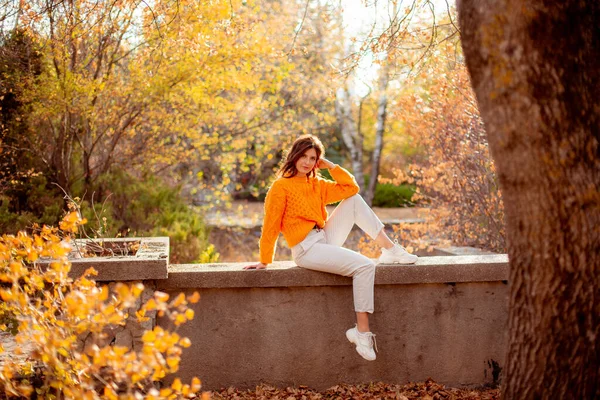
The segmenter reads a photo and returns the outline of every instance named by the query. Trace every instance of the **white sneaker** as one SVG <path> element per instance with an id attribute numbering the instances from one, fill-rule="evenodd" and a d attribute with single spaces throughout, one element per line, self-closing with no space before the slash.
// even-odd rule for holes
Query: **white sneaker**
<path id="1" fill-rule="evenodd" d="M 356 326 L 346 331 L 346 336 L 348 340 L 352 343 L 356 345 L 356 350 L 360 356 L 369 361 L 372 361 L 376 359 L 376 355 L 375 350 L 377 349 L 375 339 L 375 335 L 371 332 L 366 332 L 362 333 L 358 331 Z"/>
<path id="2" fill-rule="evenodd" d="M 418 256 L 408 253 L 405 248 L 398 244 L 398 240 L 394 240 L 394 245 L 390 250 L 383 248 L 381 256 L 379 257 L 378 264 L 414 264 L 418 260 Z"/>

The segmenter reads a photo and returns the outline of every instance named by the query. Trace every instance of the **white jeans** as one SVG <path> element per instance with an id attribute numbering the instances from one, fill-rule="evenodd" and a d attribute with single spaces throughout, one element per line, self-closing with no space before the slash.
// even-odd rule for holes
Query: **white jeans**
<path id="1" fill-rule="evenodd" d="M 374 240 L 385 226 L 366 203 L 360 195 L 355 195 L 342 201 L 335 209 L 327 221 L 324 228 L 320 230 L 312 230 L 303 241 L 292 248 L 292 256 L 298 266 L 313 270 L 346 276 L 353 277 L 353 291 L 355 311 L 373 313 L 374 309 L 374 292 L 375 262 L 359 253 L 342 247 L 355 223 Z"/>

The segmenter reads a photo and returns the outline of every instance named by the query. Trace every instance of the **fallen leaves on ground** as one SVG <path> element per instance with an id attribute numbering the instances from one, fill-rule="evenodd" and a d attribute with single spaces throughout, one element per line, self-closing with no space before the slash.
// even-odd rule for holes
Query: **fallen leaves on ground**
<path id="1" fill-rule="evenodd" d="M 465 389 L 449 388 L 430 379 L 423 382 L 400 385 L 376 383 L 353 385 L 343 384 L 334 386 L 322 392 L 315 391 L 305 386 L 294 388 L 290 387 L 283 389 L 263 384 L 259 386 L 254 390 L 242 390 L 230 388 L 212 392 L 212 399 L 219 400 L 255 400 L 269 399 L 292 400 L 342 399 L 368 400 L 372 399 L 421 400 L 496 400 L 500 398 L 500 389 Z"/>

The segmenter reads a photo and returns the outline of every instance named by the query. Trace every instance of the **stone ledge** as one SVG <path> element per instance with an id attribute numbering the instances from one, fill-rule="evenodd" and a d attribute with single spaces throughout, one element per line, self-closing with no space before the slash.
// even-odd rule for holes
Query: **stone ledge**
<path id="1" fill-rule="evenodd" d="M 156 281 L 158 290 L 194 288 L 230 288 L 281 287 L 338 286 L 352 285 L 352 279 L 336 275 L 307 270 L 296 266 L 292 261 L 273 262 L 266 270 L 243 270 L 244 266 L 251 263 L 203 264 L 189 264 L 169 265 L 167 280 Z M 377 267 L 375 285 L 400 284 L 504 281 L 508 280 L 508 257 L 504 254 L 498 255 L 454 256 L 421 257 L 415 265 L 381 265 Z"/>
<path id="2" fill-rule="evenodd" d="M 118 281 L 168 279 L 169 251 L 169 237 L 132 237 L 130 238 L 122 238 L 76 239 L 73 244 L 72 249 L 68 257 L 71 264 L 69 276 L 74 279 L 80 277 L 88 268 L 93 268 L 97 271 L 97 275 L 89 277 L 96 281 Z M 134 255 L 120 255 L 117 249 L 117 254 L 109 256 L 83 257 L 81 249 L 90 243 L 95 243 L 95 247 L 101 247 L 105 244 L 124 242 L 134 242 L 139 240 L 139 247 Z M 51 263 L 52 259 L 41 259 L 37 262 L 42 265 Z"/>
<path id="3" fill-rule="evenodd" d="M 79 277 L 89 268 L 93 268 L 99 273 L 95 276 L 89 277 L 96 281 L 118 281 L 168 279 L 167 267 L 168 259 L 164 260 L 159 260 L 148 258 L 139 258 L 134 260 L 130 257 L 113 257 L 110 262 L 99 261 L 92 258 L 88 259 L 80 259 L 72 263 L 69 276 L 75 279 Z"/>

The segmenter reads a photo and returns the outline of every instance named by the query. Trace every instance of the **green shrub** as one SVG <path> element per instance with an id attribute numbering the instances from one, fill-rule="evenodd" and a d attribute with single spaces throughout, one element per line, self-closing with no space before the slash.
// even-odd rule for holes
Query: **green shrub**
<path id="1" fill-rule="evenodd" d="M 188 206 L 181 197 L 179 188 L 171 188 L 154 175 L 149 175 L 136 178 L 122 171 L 115 171 L 100 177 L 98 184 L 98 190 L 105 199 L 101 202 L 96 200 L 92 208 L 90 200 L 82 203 L 82 212 L 89 222 L 88 226 L 92 231 L 86 234 L 105 237 L 126 236 L 168 236 L 170 240 L 171 262 L 176 263 L 194 262 L 207 257 L 205 253 L 209 247 L 207 230 L 201 215 Z M 210 257 L 213 262 L 218 255 Z"/>
<path id="2" fill-rule="evenodd" d="M 122 171 L 113 171 L 99 178 L 83 201 L 75 198 L 83 215 L 89 222 L 83 229 L 85 235 L 92 237 L 159 236 L 169 236 L 171 245 L 171 261 L 181 263 L 202 260 L 216 261 L 218 254 L 208 250 L 208 232 L 201 215 L 191 209 L 181 197 L 179 188 L 172 188 L 153 175 L 136 178 Z M 31 228 L 34 224 L 43 225 L 56 225 L 64 214 L 66 206 L 64 195 L 57 186 L 48 184 L 47 178 L 42 175 L 37 175 L 20 181 L 0 196 L 0 233 L 12 233 Z"/>
<path id="3" fill-rule="evenodd" d="M 391 184 L 383 184 L 379 183 L 376 187 L 375 193 L 372 206 L 376 207 L 391 208 L 413 206 L 412 197 L 414 195 L 416 188 L 414 185 L 404 184 L 399 185 L 399 186 Z M 365 174 L 365 185 L 369 185 L 370 176 Z"/>
<path id="4" fill-rule="evenodd" d="M 398 186 L 390 184 L 378 184 L 376 188 L 375 194 L 373 202 L 373 206 L 390 208 L 395 207 L 402 207 L 413 206 L 414 204 L 411 200 L 415 190 L 415 186 L 405 184 Z"/>
<path id="5" fill-rule="evenodd" d="M 39 175 L 16 180 L 0 197 L 0 233 L 6 233 L 15 234 L 19 231 L 29 228 L 34 224 L 43 225 L 56 225 L 64 213 L 64 208 L 65 202 L 57 187 L 51 187 L 44 176 Z"/>

